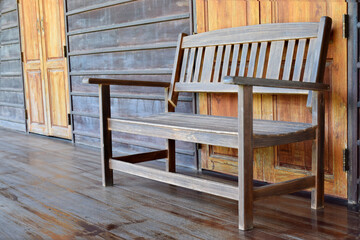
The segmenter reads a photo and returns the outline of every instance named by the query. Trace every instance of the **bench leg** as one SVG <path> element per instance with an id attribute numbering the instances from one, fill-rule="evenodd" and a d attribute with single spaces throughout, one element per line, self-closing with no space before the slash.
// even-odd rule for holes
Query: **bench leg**
<path id="1" fill-rule="evenodd" d="M 312 122 L 318 126 L 317 131 L 316 138 L 313 142 L 312 147 L 312 173 L 316 176 L 315 183 L 315 187 L 312 191 L 311 196 L 311 209 L 320 209 L 324 207 L 324 99 L 322 93 L 317 93 L 313 92 L 314 98 L 312 109 Z"/>
<path id="2" fill-rule="evenodd" d="M 176 172 L 175 152 L 175 140 L 168 139 L 167 141 L 167 145 L 168 153 L 167 158 L 166 171 L 171 172 Z"/>
<path id="3" fill-rule="evenodd" d="M 102 186 L 113 186 L 113 170 L 109 166 L 109 161 L 112 156 L 112 141 L 111 132 L 108 128 L 108 120 L 111 116 L 110 103 L 110 92 L 109 85 L 99 85 L 99 99 L 100 119 L 100 123 L 101 153 L 102 175 Z"/>
<path id="4" fill-rule="evenodd" d="M 238 202 L 239 224 L 239 229 L 244 230 L 248 230 L 253 228 L 253 114 L 252 103 L 253 105 L 252 92 L 252 86 L 239 86 L 238 97 L 238 134 L 239 138 L 238 155 L 238 184 L 239 198 Z"/>

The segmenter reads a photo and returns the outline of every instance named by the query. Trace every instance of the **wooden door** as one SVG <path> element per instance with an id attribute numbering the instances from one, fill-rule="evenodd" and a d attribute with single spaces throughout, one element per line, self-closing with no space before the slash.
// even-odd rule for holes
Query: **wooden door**
<path id="1" fill-rule="evenodd" d="M 326 15 L 333 19 L 333 29 L 325 75 L 325 82 L 331 84 L 332 90 L 326 97 L 326 150 L 325 155 L 326 187 L 326 193 L 346 198 L 347 190 L 346 174 L 342 169 L 342 150 L 347 146 L 346 133 L 346 103 L 347 93 L 346 89 L 347 81 L 347 49 L 346 40 L 342 38 L 342 15 L 347 12 L 347 5 L 345 1 L 331 0 L 327 1 L 321 0 L 306 1 L 300 0 L 262 1 L 234 0 L 225 1 L 217 0 L 196 0 L 198 33 L 223 28 L 258 24 L 284 22 L 300 22 L 319 21 L 320 17 Z M 258 149 L 254 151 L 254 177 L 258 180 L 272 182 L 288 180 L 309 174 L 311 170 L 311 142 L 304 142 L 281 146 Z M 311 113 L 306 107 L 307 96 L 301 95 L 285 95 L 255 94 L 254 99 L 254 118 L 275 120 L 311 122 Z M 210 146 L 202 146 L 201 155 L 203 168 L 210 170 L 237 175 L 237 150 Z M 236 95 L 199 94 L 200 113 L 217 115 L 236 116 L 237 102 Z"/>
<path id="2" fill-rule="evenodd" d="M 27 107 L 28 111 L 28 119 L 29 131 L 47 135 L 65 138 L 71 138 L 71 128 L 68 124 L 67 114 L 69 113 L 70 109 L 66 59 L 64 55 L 65 37 L 64 14 L 63 4 L 61 0 L 35 0 L 25 1 L 20 1 L 20 12 L 22 39 L 22 47 L 24 55 L 24 65 Z"/>

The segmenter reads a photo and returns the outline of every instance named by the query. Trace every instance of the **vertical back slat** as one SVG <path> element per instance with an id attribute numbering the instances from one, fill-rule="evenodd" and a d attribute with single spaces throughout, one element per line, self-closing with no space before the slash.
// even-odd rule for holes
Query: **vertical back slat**
<path id="1" fill-rule="evenodd" d="M 235 76 L 236 74 L 236 73 L 238 62 L 240 48 L 240 44 L 235 44 L 234 47 L 232 58 L 231 68 L 230 73 L 231 76 Z"/>
<path id="2" fill-rule="evenodd" d="M 188 56 L 189 50 L 187 47 L 184 51 L 183 59 L 181 69 L 180 77 L 179 82 L 184 82 L 185 80 L 185 74 L 188 60 Z"/>
<path id="3" fill-rule="evenodd" d="M 191 48 L 190 51 L 190 55 L 188 65 L 186 78 L 186 82 L 190 82 L 192 81 L 194 65 L 195 61 L 196 48 Z"/>
<path id="4" fill-rule="evenodd" d="M 311 38 L 310 41 L 307 54 L 305 68 L 304 73 L 303 82 L 310 82 L 311 74 L 312 64 L 313 66 L 314 60 L 314 53 L 316 42 L 316 38 Z"/>
<path id="5" fill-rule="evenodd" d="M 216 60 L 215 67 L 214 71 L 213 82 L 219 82 L 219 78 L 221 66 L 222 61 L 223 53 L 224 46 L 218 46 Z"/>
<path id="6" fill-rule="evenodd" d="M 210 47 L 206 47 L 205 50 L 203 64 L 201 76 L 201 82 L 205 82 L 204 83 L 213 81 L 212 80 L 212 77 L 214 61 L 216 46 L 212 46 Z"/>
<path id="7" fill-rule="evenodd" d="M 301 72 L 303 64 L 305 50 L 306 44 L 307 39 L 300 39 L 298 45 L 297 51 L 295 64 L 293 77 L 292 80 L 295 81 L 299 81 L 301 77 Z"/>
<path id="8" fill-rule="evenodd" d="M 258 43 L 252 43 L 251 45 L 251 49 L 249 63 L 248 68 L 247 77 L 253 77 L 254 75 L 254 73 L 256 61 L 258 47 Z"/>
<path id="9" fill-rule="evenodd" d="M 223 77 L 227 75 L 228 75 L 229 62 L 231 53 L 231 50 L 232 46 L 230 45 L 226 45 L 225 49 L 225 53 L 223 62 L 221 78 L 221 83 L 223 78 Z"/>
<path id="10" fill-rule="evenodd" d="M 280 71 L 282 60 L 285 41 L 275 41 L 271 43 L 269 57 L 268 61 L 268 65 L 266 74 L 266 78 L 273 79 L 279 79 Z"/>
<path id="11" fill-rule="evenodd" d="M 193 82 L 198 82 L 199 78 L 200 71 L 202 62 L 203 48 L 204 47 L 199 47 L 197 53 L 195 69 L 194 75 Z"/>
<path id="12" fill-rule="evenodd" d="M 295 47 L 295 40 L 289 40 L 288 42 L 287 51 L 286 55 L 284 68 L 282 80 L 290 80 L 290 77 L 293 60 L 293 56 Z"/>
<path id="13" fill-rule="evenodd" d="M 249 44 L 244 44 L 242 48 L 242 53 L 241 55 L 240 64 L 238 76 L 244 76 L 245 72 L 246 65 L 247 61 L 248 52 Z"/>
<path id="14" fill-rule="evenodd" d="M 257 69 L 256 77 L 259 78 L 261 78 L 263 75 L 264 68 L 266 55 L 267 48 L 268 42 L 262 42 L 260 48 L 259 56 L 258 60 Z"/>

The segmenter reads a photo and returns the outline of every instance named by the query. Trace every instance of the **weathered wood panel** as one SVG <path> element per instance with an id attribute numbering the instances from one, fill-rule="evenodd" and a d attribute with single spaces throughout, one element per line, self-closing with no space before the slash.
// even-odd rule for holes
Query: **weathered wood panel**
<path id="1" fill-rule="evenodd" d="M 0 3 L 0 23 L 1 27 L 0 32 L 0 108 L 0 127 L 9 128 L 21 131 L 26 131 L 25 109 L 24 98 L 22 74 L 19 28 L 18 18 L 17 0 L 2 0 Z"/>
<path id="2" fill-rule="evenodd" d="M 72 109 L 73 135 L 75 143 L 99 147 L 98 87 L 82 83 L 82 78 L 91 76 L 134 80 L 147 80 L 169 82 L 174 59 L 177 37 L 180 32 L 190 33 L 190 0 L 116 0 L 89 1 L 79 0 L 66 0 L 65 4 L 67 32 L 68 55 Z M 112 116 L 117 117 L 147 115 L 164 111 L 164 90 L 160 88 L 153 88 L 121 86 L 111 86 Z M 151 138 L 138 135 L 114 133 L 113 138 L 114 152 L 141 152 L 153 150 L 160 146 L 165 148 L 165 141 L 161 139 Z M 194 166 L 194 155 L 195 149 L 193 144 L 177 142 L 177 158 L 181 164 Z M 184 112 L 192 112 L 192 95 L 182 93 L 177 111 Z"/>

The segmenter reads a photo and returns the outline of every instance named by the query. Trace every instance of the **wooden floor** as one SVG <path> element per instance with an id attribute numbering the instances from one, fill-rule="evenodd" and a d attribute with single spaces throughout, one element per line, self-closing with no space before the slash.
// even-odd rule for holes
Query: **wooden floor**
<path id="1" fill-rule="evenodd" d="M 321 211 L 311 211 L 309 199 L 292 196 L 274 197 L 255 202 L 254 230 L 242 232 L 237 229 L 237 202 L 120 173 L 115 173 L 115 186 L 106 188 L 101 186 L 99 152 L 90 149 L 72 146 L 70 142 L 33 135 L 27 135 L 0 129 L 0 239 L 239 239 L 360 239 L 360 217 L 358 213 L 348 211 L 346 207 L 329 204 Z"/>

